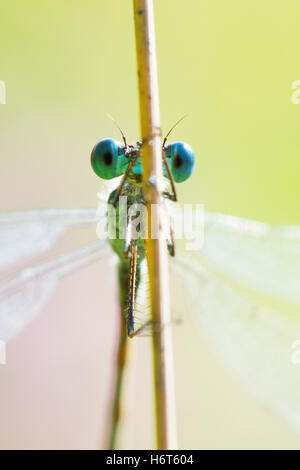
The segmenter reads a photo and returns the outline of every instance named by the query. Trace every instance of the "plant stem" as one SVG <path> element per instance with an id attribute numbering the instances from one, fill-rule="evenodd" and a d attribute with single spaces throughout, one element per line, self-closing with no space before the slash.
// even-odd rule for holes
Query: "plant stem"
<path id="1" fill-rule="evenodd" d="M 120 314 L 120 324 L 117 347 L 116 363 L 116 367 L 113 368 L 116 372 L 115 381 L 113 388 L 113 393 L 111 409 L 111 417 L 108 422 L 110 423 L 111 427 L 108 433 L 108 443 L 107 448 L 113 450 L 116 448 L 119 427 L 120 423 L 121 413 L 121 397 L 124 373 L 127 359 L 128 342 L 127 329 L 125 320 Z"/>
<path id="2" fill-rule="evenodd" d="M 148 237 L 146 241 L 146 252 L 148 268 L 150 289 L 150 301 L 153 324 L 153 361 L 157 449 L 176 449 L 177 444 L 175 406 L 175 398 L 173 368 L 173 352 L 172 347 L 170 303 L 168 271 L 167 246 L 161 230 L 162 219 L 161 214 L 161 193 L 163 186 L 162 157 L 158 87 L 153 8 L 152 0 L 133 0 L 136 43 L 137 65 L 140 111 L 140 126 L 143 145 L 142 149 L 143 183 L 148 215 Z M 156 238 L 151 235 L 151 227 L 157 227 Z"/>

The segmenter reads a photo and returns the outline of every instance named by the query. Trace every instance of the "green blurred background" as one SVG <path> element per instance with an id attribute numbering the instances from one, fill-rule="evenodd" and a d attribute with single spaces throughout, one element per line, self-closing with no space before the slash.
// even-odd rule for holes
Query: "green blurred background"
<path id="1" fill-rule="evenodd" d="M 183 114 L 189 115 L 174 131 L 170 140 L 186 140 L 193 148 L 197 158 L 196 172 L 188 183 L 178 188 L 181 201 L 205 204 L 206 209 L 260 220 L 273 224 L 300 224 L 299 184 L 300 180 L 299 139 L 300 106 L 291 104 L 292 82 L 300 78 L 299 29 L 300 6 L 299 1 L 245 0 L 186 0 L 162 0 L 155 2 L 158 65 L 160 89 L 162 127 L 165 132 Z M 0 211 L 56 206 L 61 207 L 95 206 L 99 182 L 91 170 L 89 162 L 90 149 L 103 137 L 119 138 L 118 132 L 106 116 L 107 111 L 115 117 L 132 143 L 139 138 L 137 91 L 132 4 L 131 0 L 66 1 L 9 1 L 0 4 L 0 80 L 6 81 L 7 105 L 0 105 Z M 107 318 L 114 301 L 113 295 L 100 288 L 109 266 L 87 271 L 72 281 L 64 281 L 65 287 L 39 319 L 9 346 L 8 365 L 0 369 L 0 407 L 3 415 L 0 448 L 46 448 L 92 448 L 99 445 L 109 393 L 109 371 L 107 366 L 113 346 L 106 346 L 104 338 L 114 326 Z M 299 448 L 299 436 L 285 424 L 250 399 L 233 379 L 222 369 L 186 317 L 184 325 L 175 331 L 176 375 L 180 448 Z M 150 368 L 146 340 L 141 340 L 138 370 L 134 385 L 129 385 L 136 395 L 135 405 L 126 423 L 133 430 L 129 438 L 124 427 L 123 448 L 145 448 L 153 446 L 152 436 L 150 379 L 142 358 Z M 83 319 L 78 308 L 75 327 L 70 313 L 64 321 L 65 310 L 77 308 L 68 299 L 82 291 L 81 297 L 89 296 L 89 308 L 94 310 L 94 318 L 87 310 Z M 56 342 L 60 334 L 59 348 L 52 347 L 51 368 L 47 348 L 40 353 L 41 337 Z M 90 326 L 83 340 L 89 342 L 85 354 L 78 352 L 77 346 L 85 320 Z M 106 306 L 106 320 L 99 320 L 98 301 Z M 76 386 L 82 387 L 74 399 L 74 406 L 65 406 L 76 393 Z M 86 388 L 81 376 L 88 370 L 89 374 Z M 64 356 L 64 373 L 58 374 Z M 41 371 L 48 371 L 41 384 Z M 94 343 L 86 340 L 95 333 Z M 89 354 L 93 354 L 94 362 L 90 365 Z M 58 329 L 55 318 L 61 322 Z"/>

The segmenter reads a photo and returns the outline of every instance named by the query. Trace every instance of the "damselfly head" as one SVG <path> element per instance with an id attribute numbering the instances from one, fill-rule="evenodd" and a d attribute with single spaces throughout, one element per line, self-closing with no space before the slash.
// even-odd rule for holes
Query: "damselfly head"
<path id="1" fill-rule="evenodd" d="M 124 133 L 114 118 L 108 114 L 108 117 L 112 120 L 119 130 L 123 140 L 123 144 L 113 139 L 108 138 L 102 140 L 95 145 L 91 154 L 91 164 L 94 171 L 101 179 L 112 179 L 127 173 L 127 177 L 136 181 L 141 182 L 142 176 L 142 164 L 141 157 L 142 141 L 138 141 L 135 146 L 128 144 Z M 194 170 L 195 166 L 195 156 L 193 151 L 187 143 L 181 142 L 175 142 L 166 146 L 168 137 L 173 130 L 186 116 L 182 116 L 171 128 L 164 137 L 162 145 L 163 172 L 164 176 L 170 180 L 174 190 L 174 182 L 178 183 L 186 181 L 190 177 Z"/>
<path id="2" fill-rule="evenodd" d="M 142 165 L 140 153 L 141 151 L 141 143 L 137 142 L 136 146 L 126 144 L 112 139 L 108 138 L 102 140 L 95 145 L 91 154 L 91 164 L 94 171 L 99 177 L 106 180 L 115 178 L 125 174 L 127 169 L 129 169 L 128 178 L 141 179 L 142 173 Z M 186 181 L 190 177 L 194 170 L 195 164 L 195 156 L 190 146 L 186 143 L 178 141 L 165 146 L 165 139 L 162 149 L 164 155 L 163 162 L 164 176 L 169 179 L 173 178 L 175 182 L 179 183 Z"/>

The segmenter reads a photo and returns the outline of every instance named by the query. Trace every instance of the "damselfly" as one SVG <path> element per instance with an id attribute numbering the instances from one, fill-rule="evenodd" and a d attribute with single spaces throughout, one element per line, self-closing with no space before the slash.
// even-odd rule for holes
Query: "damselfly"
<path id="1" fill-rule="evenodd" d="M 205 213 L 203 243 L 201 249 L 181 255 L 172 256 L 171 268 L 188 291 L 188 300 L 192 302 L 191 309 L 202 332 L 221 359 L 242 381 L 250 392 L 300 429 L 300 370 L 296 363 L 299 357 L 300 323 L 299 307 L 300 301 L 300 226 L 272 228 L 265 224 L 219 214 Z M 99 240 L 91 244 L 61 255 L 49 261 L 25 268 L 12 278 L 1 282 L 0 289 L 0 340 L 7 341 L 19 333 L 41 310 L 62 278 L 80 267 L 99 260 L 111 253 L 111 249 L 106 240 Z M 95 224 L 96 209 L 46 209 L 0 215 L 1 270 L 48 250 L 62 234 L 76 227 Z M 142 170 L 140 160 L 141 142 L 134 146 L 128 145 L 125 138 L 123 144 L 110 139 L 101 140 L 92 150 L 92 167 L 101 178 L 110 179 L 123 175 L 121 183 L 109 196 L 108 201 L 116 210 L 118 222 L 119 197 L 126 194 L 130 205 L 144 201 L 140 182 Z M 131 222 L 126 218 L 125 237 L 108 240 L 119 258 L 119 271 L 121 310 L 126 316 L 129 336 L 133 336 L 144 327 L 135 324 L 134 303 L 142 274 L 141 264 L 145 255 L 145 246 L 142 236 L 136 240 L 131 237 Z M 194 165 L 194 156 L 190 147 L 180 141 L 166 146 L 164 141 L 162 152 L 165 178 L 171 183 L 171 189 L 162 195 L 164 200 L 176 200 L 175 182 L 185 181 L 192 172 Z M 171 229 L 166 239 L 170 254 L 174 255 L 174 242 Z M 120 228 L 117 221 L 117 235 Z M 296 308 L 286 308 L 289 304 Z"/>

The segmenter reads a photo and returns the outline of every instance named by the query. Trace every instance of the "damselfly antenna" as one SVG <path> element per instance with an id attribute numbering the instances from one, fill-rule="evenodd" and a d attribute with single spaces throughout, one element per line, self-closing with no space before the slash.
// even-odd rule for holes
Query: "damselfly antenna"
<path id="1" fill-rule="evenodd" d="M 187 115 L 185 115 L 182 117 L 173 125 L 164 138 L 162 146 L 162 148 L 164 148 L 168 137 L 170 134 L 174 129 L 183 119 L 187 117 Z"/>
<path id="2" fill-rule="evenodd" d="M 126 138 L 122 130 L 115 119 L 109 114 L 107 112 L 107 117 L 114 122 L 114 123 L 119 130 L 122 136 L 124 143 L 125 147 L 127 148 L 128 146 Z"/>

